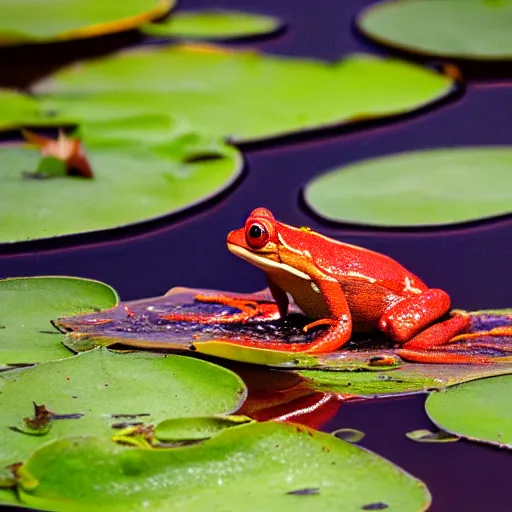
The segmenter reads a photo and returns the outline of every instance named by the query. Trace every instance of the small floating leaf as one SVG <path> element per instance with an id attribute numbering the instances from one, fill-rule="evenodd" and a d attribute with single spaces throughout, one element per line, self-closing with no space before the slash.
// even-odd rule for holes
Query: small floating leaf
<path id="1" fill-rule="evenodd" d="M 424 429 L 420 429 L 406 433 L 406 437 L 413 441 L 423 443 L 440 443 L 453 442 L 458 441 L 460 437 L 449 433 L 444 431 L 432 432 L 428 430 Z"/>
<path id="2" fill-rule="evenodd" d="M 150 510 L 177 510 L 184 512 L 221 509 L 226 512 L 247 511 L 262 511 L 275 512 L 291 508 L 298 512 L 336 510 L 340 512 L 354 512 L 369 503 L 386 502 L 394 512 L 419 512 L 427 509 L 430 503 L 430 495 L 423 484 L 383 459 L 357 446 L 345 443 L 328 434 L 312 431 L 299 426 L 274 423 L 255 423 L 235 428 L 229 428 L 205 443 L 168 449 L 144 449 L 123 447 L 101 439 L 91 437 L 67 439 L 47 444 L 36 451 L 20 469 L 20 498 L 28 505 L 57 511 L 86 510 L 135 512 L 146 508 Z"/>
<path id="3" fill-rule="evenodd" d="M 0 380 L 7 379 L 2 386 L 2 400 L 0 404 L 0 429 L 2 436 L 0 447 L 0 467 L 24 460 L 35 449 L 45 442 L 71 435 L 103 435 L 107 438 L 118 433 L 111 426 L 121 421 L 135 421 L 150 425 L 166 419 L 193 416 L 204 416 L 231 413 L 238 409 L 245 399 L 246 389 L 240 378 L 231 372 L 214 364 L 183 356 L 170 356 L 142 353 L 117 355 L 105 349 L 97 349 L 68 359 L 39 365 L 31 368 L 0 373 Z M 32 415 L 33 402 L 44 403 L 49 410 L 59 414 L 52 416 L 52 429 L 44 436 L 28 436 L 9 429 L 10 425 L 17 425 L 23 418 Z"/>
<path id="4" fill-rule="evenodd" d="M 39 0 L 3 0 L 0 4 L 0 41 L 2 45 L 12 45 L 38 42 L 38 43 L 89 37 L 133 29 L 140 25 L 162 16 L 169 11 L 174 2 L 173 0 L 124 0 L 120 2 L 104 2 L 100 0 L 80 0 L 52 1 L 43 3 Z"/>
<path id="5" fill-rule="evenodd" d="M 479 0 L 417 0 L 397 1 L 393 0 L 373 4 L 359 15 L 357 25 L 366 35 L 380 43 L 412 52 L 430 56 L 482 60 L 512 59 L 512 39 L 511 35 L 512 17 L 512 0 L 491 1 Z"/>
<path id="6" fill-rule="evenodd" d="M 339 439 L 343 440 L 350 443 L 357 443 L 363 439 L 365 435 L 365 433 L 361 431 L 355 429 L 347 428 L 342 428 L 332 432 L 332 435 Z"/>
<path id="7" fill-rule="evenodd" d="M 225 40 L 236 38 L 256 36 L 274 32 L 282 26 L 281 22 L 275 17 L 249 13 L 216 9 L 207 9 L 203 10 L 179 12 L 170 17 L 165 22 L 143 25 L 142 30 L 149 35 L 174 37 L 193 40 Z"/>
<path id="8" fill-rule="evenodd" d="M 360 162 L 330 171 L 315 178 L 306 185 L 304 196 L 308 205 L 316 214 L 329 221 L 359 224 L 381 227 L 436 226 L 479 220 L 512 213 L 512 147 L 501 146 L 497 147 L 473 147 L 409 152 Z"/>
<path id="9" fill-rule="evenodd" d="M 80 122 L 123 117 L 130 115 L 164 113 L 184 120 L 204 134 L 229 138 L 240 142 L 265 140 L 303 131 L 336 126 L 411 112 L 450 94 L 454 86 L 453 80 L 436 72 L 399 60 L 383 59 L 368 55 L 351 55 L 335 63 L 266 55 L 250 51 L 229 51 L 219 47 L 185 46 L 153 47 L 105 57 L 62 70 L 35 86 L 37 92 L 45 95 L 41 99 L 47 108 Z"/>
<path id="10" fill-rule="evenodd" d="M 53 328 L 51 321 L 61 316 L 88 313 L 114 307 L 118 301 L 117 293 L 109 286 L 100 282 L 86 279 L 66 277 L 33 277 L 31 278 L 16 278 L 0 280 L 0 317 L 4 326 L 0 331 L 0 362 L 4 364 L 16 365 L 42 362 L 72 356 L 71 352 L 62 345 L 63 335 Z"/>
<path id="11" fill-rule="evenodd" d="M 248 416 L 225 416 L 223 417 L 207 417 L 185 418 L 177 418 L 166 420 L 155 426 L 155 436 L 161 441 L 180 441 L 199 440 L 211 438 L 226 429 L 242 425 L 252 421 Z"/>
<path id="12" fill-rule="evenodd" d="M 510 391 L 512 384 L 512 375 L 504 375 L 495 377 L 482 379 L 454 386 L 443 392 L 433 393 L 426 400 L 426 411 L 432 421 L 442 430 L 467 439 L 495 445 L 506 448 L 512 449 L 512 395 Z"/>

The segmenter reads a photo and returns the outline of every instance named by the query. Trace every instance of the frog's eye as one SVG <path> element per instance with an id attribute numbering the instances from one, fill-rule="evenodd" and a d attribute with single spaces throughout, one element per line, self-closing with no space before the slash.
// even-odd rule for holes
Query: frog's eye
<path id="1" fill-rule="evenodd" d="M 262 223 L 254 222 L 247 226 L 246 231 L 246 239 L 249 246 L 255 249 L 259 249 L 265 245 L 269 238 L 269 234 L 267 229 Z"/>

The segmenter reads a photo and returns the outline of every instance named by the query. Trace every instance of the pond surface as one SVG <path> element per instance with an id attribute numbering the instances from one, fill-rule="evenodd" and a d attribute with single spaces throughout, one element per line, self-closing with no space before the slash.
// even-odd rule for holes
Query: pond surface
<path id="1" fill-rule="evenodd" d="M 510 144 L 512 140 L 512 81 L 471 78 L 464 93 L 441 106 L 403 120 L 347 133 L 332 131 L 309 137 L 296 137 L 285 142 L 242 148 L 247 162 L 245 178 L 234 190 L 213 203 L 176 217 L 99 235 L 74 236 L 55 242 L 29 243 L 0 249 L 0 277 L 40 275 L 73 275 L 101 280 L 113 286 L 124 300 L 161 295 L 174 285 L 248 292 L 266 287 L 263 273 L 229 253 L 224 242 L 227 232 L 240 226 L 248 213 L 256 206 L 269 207 L 278 219 L 293 225 L 307 225 L 337 239 L 388 254 L 423 279 L 429 286 L 444 288 L 451 296 L 454 307 L 469 309 L 512 307 L 512 242 L 512 221 L 506 218 L 461 227 L 402 232 L 394 230 L 341 229 L 323 225 L 307 213 L 299 199 L 301 189 L 308 180 L 324 170 L 363 159 L 408 150 L 469 145 Z M 432 512 L 498 510 L 508 510 L 512 501 L 512 486 L 507 485 L 512 464 L 509 452 L 465 442 L 434 445 L 413 443 L 404 436 L 407 431 L 433 427 L 423 410 L 424 396 L 373 401 L 343 403 L 321 429 L 327 432 L 346 427 L 362 430 L 366 435 L 360 444 L 389 459 L 425 482 L 433 494 Z M 267 52 L 331 59 L 337 59 L 350 52 L 386 53 L 353 34 L 352 17 L 372 1 L 318 0 L 314 2 L 298 2 L 291 0 L 182 0 L 181 8 L 221 7 L 276 15 L 286 21 L 291 28 L 280 37 L 252 44 Z M 56 48 L 34 49 L 23 48 L 4 51 L 7 63 L 0 72 L 0 85 L 24 85 L 33 77 L 73 58 L 137 42 L 137 37 L 129 34 L 106 38 L 86 48 L 83 43 L 72 43 L 57 53 Z M 64 209 L 72 198 L 56 197 Z"/>

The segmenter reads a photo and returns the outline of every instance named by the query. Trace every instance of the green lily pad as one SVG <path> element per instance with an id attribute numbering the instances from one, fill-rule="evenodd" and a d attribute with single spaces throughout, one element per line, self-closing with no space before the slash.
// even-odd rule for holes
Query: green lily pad
<path id="1" fill-rule="evenodd" d="M 65 360 L 42 364 L 31 368 L 6 372 L 12 375 L 3 385 L 0 403 L 0 428 L 2 439 L 0 450 L 0 467 L 25 460 L 31 452 L 45 442 L 72 435 L 113 435 L 112 425 L 118 424 L 119 429 L 134 423 L 154 424 L 169 418 L 204 416 L 232 413 L 240 407 L 246 397 L 246 389 L 241 379 L 230 371 L 208 362 L 181 356 L 170 356 L 142 353 L 117 355 L 105 349 L 98 349 Z M 28 435 L 9 427 L 17 427 L 24 418 L 33 416 L 33 403 L 43 405 L 56 416 L 70 416 L 67 420 L 54 418 L 48 432 L 42 436 Z M 0 380 L 5 377 L 0 372 Z"/>
<path id="2" fill-rule="evenodd" d="M 118 296 L 112 288 L 101 282 L 85 279 L 66 277 L 34 277 L 32 278 L 17 278 L 0 280 L 0 364 L 5 365 L 31 364 L 69 357 L 73 354 L 62 345 L 63 335 L 53 328 L 51 321 L 63 315 L 97 312 L 115 306 L 118 302 Z"/>
<path id="3" fill-rule="evenodd" d="M 346 442 L 353 443 L 357 443 L 365 437 L 365 433 L 361 431 L 355 429 L 349 428 L 342 428 L 332 432 L 333 436 Z"/>
<path id="4" fill-rule="evenodd" d="M 171 37 L 176 37 L 181 39 L 212 40 L 226 40 L 236 38 L 256 36 L 274 32 L 282 26 L 281 22 L 275 17 L 236 11 L 232 11 L 217 9 L 207 9 L 203 10 L 179 12 L 168 18 L 165 22 L 148 24 L 141 27 L 142 31 L 149 35 Z"/>
<path id="5" fill-rule="evenodd" d="M 93 179 L 66 176 L 48 179 L 28 179 L 26 173 L 37 169 L 40 158 L 40 151 L 23 145 L 0 145 L 0 159 L 3 178 L 0 194 L 0 242 L 7 243 L 104 230 L 150 220 L 181 211 L 213 197 L 233 184 L 240 175 L 243 165 L 242 157 L 236 149 L 220 141 L 202 137 L 194 133 L 172 134 L 172 126 L 160 126 L 161 118 L 151 118 L 144 126 L 154 127 L 146 133 L 138 124 L 140 117 L 83 126 L 85 151 L 94 173 Z M 56 197 L 72 198 L 64 209 Z M 138 133 L 141 140 L 135 140 Z M 113 131 L 107 135 L 109 128 Z"/>
<path id="6" fill-rule="evenodd" d="M 396 226 L 401 227 L 446 225 L 490 218 L 512 212 L 512 147 L 476 147 L 417 151 L 363 161 L 330 171 L 315 178 L 307 184 L 304 193 L 305 201 L 315 214 L 330 221 L 385 227 Z"/>
<path id="7" fill-rule="evenodd" d="M 512 384 L 512 375 L 503 375 L 495 377 L 473 381 L 449 388 L 444 392 L 434 393 L 429 396 L 426 402 L 426 411 L 432 421 L 441 429 L 452 434 L 472 440 L 512 449 L 512 399 L 510 391 Z"/>
<path id="8" fill-rule="evenodd" d="M 507 60 L 512 58 L 512 0 L 408 0 L 382 2 L 372 5 L 360 14 L 357 20 L 357 24 L 364 34 L 380 43 L 422 55 L 479 60 Z"/>
<path id="9" fill-rule="evenodd" d="M 454 84 L 452 79 L 431 70 L 398 60 L 382 59 L 368 55 L 354 55 L 334 63 L 303 59 L 263 55 L 252 51 L 228 51 L 218 46 L 184 46 L 160 47 L 126 52 L 70 67 L 37 84 L 34 90 L 45 95 L 42 99 L 46 108 L 79 122 L 146 113 L 167 113 L 186 121 L 206 134 L 225 137 L 242 142 L 268 139 L 302 131 L 335 126 L 410 112 L 443 98 L 453 90 Z"/>
<path id="10" fill-rule="evenodd" d="M 369 503 L 382 502 L 395 512 L 425 511 L 430 503 L 430 496 L 424 484 L 377 456 L 361 448 L 336 439 L 330 435 L 291 425 L 275 423 L 253 423 L 239 428 L 229 429 L 203 444 L 178 448 L 157 450 L 122 447 L 101 439 L 91 437 L 67 439 L 46 445 L 34 453 L 20 470 L 19 490 L 22 501 L 27 504 L 57 511 L 83 510 L 138 511 L 143 509 L 193 511 L 209 510 L 238 511 L 277 511 L 291 507 L 297 511 L 336 510 L 341 512 L 359 510 Z"/>
<path id="11" fill-rule="evenodd" d="M 174 0 L 125 0 L 121 2 L 104 2 L 100 0 L 71 0 L 46 2 L 42 4 L 40 0 L 3 0 L 0 4 L 0 45 L 12 45 L 30 43 L 38 43 L 90 37 L 133 29 L 152 20 L 160 17 L 170 10 L 174 4 Z"/>
<path id="12" fill-rule="evenodd" d="M 165 420 L 157 424 L 154 431 L 155 437 L 162 441 L 184 441 L 208 439 L 220 433 L 226 429 L 240 426 L 252 422 L 251 418 L 244 416 L 214 416 L 210 417 L 184 418 L 177 418 Z"/>
<path id="13" fill-rule="evenodd" d="M 411 363 L 403 361 L 398 368 L 384 371 L 339 371 L 317 369 L 309 370 L 296 370 L 295 372 L 308 380 L 312 389 L 319 391 L 340 393 L 346 395 L 355 395 L 375 398 L 379 397 L 418 393 L 429 393 L 435 390 L 443 390 L 448 387 L 461 383 L 496 375 L 512 374 L 512 363 L 499 363 L 478 365 L 474 364 L 431 364 Z M 323 363 L 321 357 L 319 363 Z"/>
<path id="14" fill-rule="evenodd" d="M 461 438 L 452 434 L 443 431 L 433 432 L 425 429 L 421 429 L 405 433 L 406 437 L 411 440 L 416 442 L 423 443 L 440 443 L 455 442 Z"/>
<path id="15" fill-rule="evenodd" d="M 24 126 L 50 126 L 66 124 L 66 120 L 60 118 L 50 111 L 45 109 L 41 103 L 37 98 L 8 89 L 0 89 L 0 130 L 12 130 Z"/>

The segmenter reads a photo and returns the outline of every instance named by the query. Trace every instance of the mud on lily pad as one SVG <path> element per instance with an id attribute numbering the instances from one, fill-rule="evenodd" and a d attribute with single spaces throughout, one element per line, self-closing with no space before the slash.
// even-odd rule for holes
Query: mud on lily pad
<path id="1" fill-rule="evenodd" d="M 173 355 L 168 356 L 144 353 L 116 354 L 101 348 L 68 359 L 43 364 L 30 368 L 0 373 L 0 378 L 3 382 L 0 406 L 0 430 L 3 434 L 0 449 L 0 466 L 4 467 L 10 464 L 24 461 L 37 448 L 45 442 L 72 435 L 93 435 L 110 437 L 116 433 L 113 427 L 123 428 L 130 425 L 141 423 L 145 425 L 155 424 L 166 419 L 175 418 L 230 414 L 241 406 L 246 396 L 246 388 L 241 379 L 230 371 L 211 363 L 192 358 Z M 27 427 L 31 426 L 24 418 L 32 418 L 34 414 L 34 403 L 39 406 L 43 405 L 51 414 L 49 427 L 38 435 L 29 435 Z"/>
<path id="2" fill-rule="evenodd" d="M 379 396 L 409 393 L 422 393 L 478 378 L 512 372 L 512 363 L 509 353 L 512 337 L 490 336 L 491 330 L 511 324 L 512 319 L 509 311 L 476 312 L 471 318 L 471 330 L 480 334 L 447 346 L 433 349 L 421 357 L 430 357 L 439 363 L 445 358 L 449 362 L 465 356 L 465 364 L 422 364 L 404 361 L 386 340 L 374 338 L 354 338 L 340 350 L 327 354 L 310 354 L 272 349 L 274 343 L 308 343 L 320 334 L 320 330 L 304 333 L 302 327 L 309 322 L 299 311 L 296 305 L 291 304 L 291 314 L 280 320 L 276 304 L 272 300 L 268 290 L 249 294 L 228 294 L 259 305 L 259 313 L 247 320 L 234 323 L 221 323 L 224 318 L 240 314 L 237 308 L 213 302 L 204 302 L 202 297 L 226 295 L 219 291 L 175 288 L 162 297 L 124 303 L 106 312 L 59 319 L 55 324 L 64 331 L 69 331 L 65 343 L 71 350 L 82 351 L 96 346 L 127 347 L 176 351 L 190 351 L 236 361 L 292 370 L 307 380 L 311 388 L 318 391 L 361 396 Z M 187 315 L 199 315 L 208 319 L 207 324 L 200 320 L 183 320 Z M 186 316 L 176 321 L 165 318 L 176 314 Z"/>
<path id="3" fill-rule="evenodd" d="M 201 40 L 214 41 L 235 39 L 265 35 L 275 32 L 283 26 L 279 19 L 274 17 L 237 11 L 232 11 L 217 9 L 206 9 L 195 11 L 186 11 L 175 13 L 163 22 L 148 24 L 141 27 L 142 31 L 148 35 L 170 37 L 188 40 Z"/>
<path id="4" fill-rule="evenodd" d="M 328 221 L 382 227 L 408 227 L 446 225 L 474 221 L 512 213 L 512 148 L 505 146 L 493 147 L 475 147 L 418 151 L 388 156 L 355 163 L 325 173 L 311 180 L 305 187 L 304 199 L 315 214 Z"/>
<path id="5" fill-rule="evenodd" d="M 170 10 L 174 4 L 174 0 L 124 0 L 120 2 L 105 2 L 101 0 L 74 0 L 42 2 L 38 0 L 3 0 L 0 4 L 0 45 L 14 45 L 32 43 L 39 43 L 90 37 L 133 29 L 138 26 L 160 17 Z"/>
<path id="6" fill-rule="evenodd" d="M 0 366 L 31 364 L 69 357 L 73 354 L 62 345 L 63 335 L 57 332 L 50 322 L 62 315 L 82 314 L 96 312 L 116 306 L 119 300 L 115 291 L 106 284 L 94 280 L 66 277 L 35 277 L 31 278 L 16 278 L 0 280 Z"/>
<path id="7" fill-rule="evenodd" d="M 39 150 L 25 145 L 0 145 L 0 168 L 3 178 L 0 194 L 0 243 L 8 243 L 104 230 L 146 221 L 181 211 L 213 197 L 230 187 L 241 174 L 243 163 L 242 155 L 234 148 L 216 139 L 206 138 L 192 132 L 173 132 L 172 122 L 167 117 L 153 116 L 148 118 L 135 117 L 82 126 L 82 141 L 94 177 L 89 179 L 73 176 L 58 176 L 34 178 L 41 156 Z M 70 198 L 64 207 L 58 197 Z"/>
<path id="8" fill-rule="evenodd" d="M 19 494 L 22 502 L 32 506 L 59 511 L 87 510 L 135 512 L 143 509 L 193 511 L 220 509 L 227 511 L 279 511 L 290 507 L 298 511 L 319 511 L 330 510 L 347 511 L 362 510 L 370 503 L 384 503 L 394 512 L 422 512 L 430 505 L 430 495 L 424 484 L 372 453 L 323 433 L 312 431 L 299 426 L 274 423 L 255 423 L 227 430 L 204 444 L 171 449 L 142 449 L 121 447 L 106 440 L 92 437 L 65 439 L 48 444 L 36 451 L 19 470 Z"/>
<path id="9" fill-rule="evenodd" d="M 336 126 L 411 112 L 444 98 L 454 90 L 454 80 L 434 71 L 394 59 L 382 59 L 369 55 L 352 55 L 334 63 L 295 58 L 271 56 L 249 51 L 232 51 L 216 46 L 184 45 L 167 47 L 154 47 L 121 53 L 67 68 L 40 82 L 34 88 L 47 108 L 78 122 L 106 119 L 122 115 L 148 113 L 164 113 L 183 119 L 206 134 L 229 138 L 238 142 L 265 140 L 304 131 Z"/>

